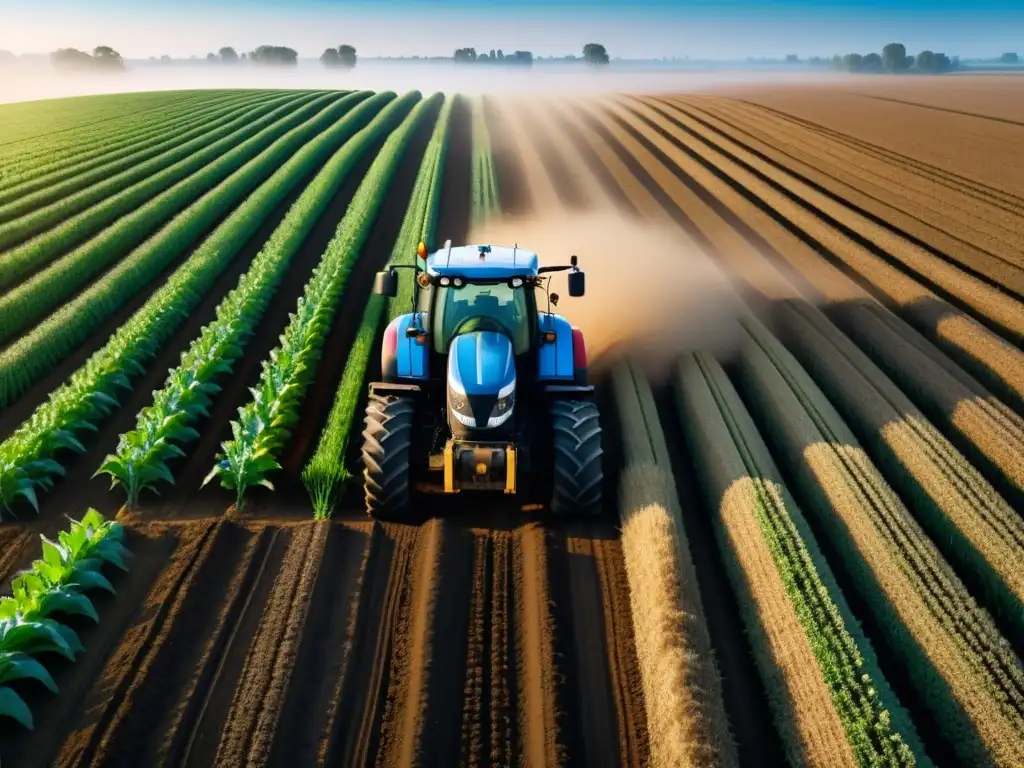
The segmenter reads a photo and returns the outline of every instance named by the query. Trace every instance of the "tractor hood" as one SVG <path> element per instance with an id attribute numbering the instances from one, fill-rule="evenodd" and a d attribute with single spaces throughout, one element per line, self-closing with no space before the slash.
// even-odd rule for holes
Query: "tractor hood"
<path id="1" fill-rule="evenodd" d="M 512 413 L 516 383 L 515 362 L 511 340 L 501 332 L 479 331 L 459 335 L 453 340 L 449 350 L 447 370 L 448 403 L 455 420 L 465 428 L 493 428 L 505 423 Z"/>

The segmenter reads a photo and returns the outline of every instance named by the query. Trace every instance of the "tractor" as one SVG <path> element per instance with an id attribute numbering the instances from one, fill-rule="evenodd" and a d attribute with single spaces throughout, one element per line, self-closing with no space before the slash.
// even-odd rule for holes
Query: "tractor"
<path id="1" fill-rule="evenodd" d="M 583 332 L 552 311 L 560 297 L 550 291 L 551 273 L 568 271 L 568 295 L 582 298 L 586 280 L 574 254 L 566 266 L 539 266 L 538 254 L 515 246 L 467 245 L 453 247 L 450 241 L 430 254 L 420 242 L 414 264 L 388 265 L 375 276 L 374 294 L 396 298 L 399 270 L 411 269 L 414 282 L 411 311 L 392 320 L 384 331 L 381 352 L 381 380 L 370 383 L 361 451 L 367 514 L 380 519 L 401 520 L 412 514 L 416 493 L 456 494 L 466 490 L 516 495 L 528 480 L 551 515 L 598 515 L 603 495 L 602 440 L 599 411 L 589 379 Z"/>

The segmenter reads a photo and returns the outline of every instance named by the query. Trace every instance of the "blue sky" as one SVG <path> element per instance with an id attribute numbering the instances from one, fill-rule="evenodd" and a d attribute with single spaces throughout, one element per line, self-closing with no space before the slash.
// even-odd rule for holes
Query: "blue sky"
<path id="1" fill-rule="evenodd" d="M 526 49 L 537 55 L 577 54 L 586 41 L 604 42 L 611 55 L 635 58 L 684 56 L 719 59 L 796 54 L 803 56 L 878 50 L 887 42 L 902 41 L 913 54 L 925 48 L 963 56 L 989 56 L 1016 49 L 1024 55 L 1024 0 L 972 0 L 968 3 L 937 0 L 645 0 L 594 2 L 579 0 L 476 0 L 295 0 L 289 3 L 257 0 L 0 0 L 0 48 L 20 53 L 109 44 L 127 57 L 203 55 L 226 44 L 244 51 L 262 43 L 288 45 L 304 56 L 317 57 L 325 47 L 351 42 L 362 55 L 450 55 L 455 47 Z"/>

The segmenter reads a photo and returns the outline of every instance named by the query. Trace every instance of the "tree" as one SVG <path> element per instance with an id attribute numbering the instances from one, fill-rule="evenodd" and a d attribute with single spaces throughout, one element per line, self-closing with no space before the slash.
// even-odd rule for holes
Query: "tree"
<path id="1" fill-rule="evenodd" d="M 207 62 L 212 64 L 218 62 L 218 58 L 213 52 L 209 52 L 206 57 Z"/>
<path id="2" fill-rule="evenodd" d="M 939 73 L 948 71 L 954 68 L 954 64 L 949 57 L 942 53 L 937 53 L 927 50 L 922 52 L 917 56 L 916 63 L 919 71 L 933 73 Z"/>
<path id="3" fill-rule="evenodd" d="M 461 48 L 454 51 L 454 59 L 456 62 L 463 63 L 474 62 L 477 58 L 477 54 L 474 48 Z"/>
<path id="4" fill-rule="evenodd" d="M 341 67 L 352 68 L 356 66 L 357 60 L 357 52 L 355 47 L 344 43 L 337 48 Z"/>
<path id="5" fill-rule="evenodd" d="M 877 73 L 884 71 L 884 66 L 882 57 L 877 53 L 869 53 L 863 57 L 861 67 L 862 71 Z"/>
<path id="6" fill-rule="evenodd" d="M 236 51 L 233 47 L 227 46 L 221 48 L 218 53 L 221 61 L 227 63 L 236 63 L 239 61 L 239 57 Z"/>
<path id="7" fill-rule="evenodd" d="M 254 51 L 249 54 L 249 59 L 261 65 L 284 66 L 292 66 L 297 65 L 297 51 L 288 47 L 280 46 L 261 45 Z"/>
<path id="8" fill-rule="evenodd" d="M 798 55 L 794 54 L 787 54 L 785 59 L 786 63 L 798 63 L 799 61 Z"/>
<path id="9" fill-rule="evenodd" d="M 1005 64 L 1014 64 L 1018 63 L 1019 59 L 1018 54 L 1014 52 L 1002 53 L 999 62 Z"/>
<path id="10" fill-rule="evenodd" d="M 913 62 L 913 57 L 907 57 L 905 46 L 899 43 L 891 43 L 884 46 L 882 54 L 882 60 L 886 69 L 891 72 L 898 72 L 908 70 Z"/>
<path id="11" fill-rule="evenodd" d="M 170 56 L 165 54 L 160 57 L 161 64 L 168 65 L 172 63 L 172 60 Z"/>
<path id="12" fill-rule="evenodd" d="M 512 64 L 528 67 L 533 67 L 534 58 L 532 52 L 526 51 L 522 51 L 516 50 L 510 59 Z"/>
<path id="13" fill-rule="evenodd" d="M 124 69 L 124 64 L 121 55 L 116 51 L 108 46 L 97 46 L 93 52 L 93 59 L 102 67 L 112 69 Z"/>
<path id="14" fill-rule="evenodd" d="M 849 72 L 860 72 L 863 67 L 863 56 L 856 53 L 850 53 L 842 57 L 842 69 Z"/>
<path id="15" fill-rule="evenodd" d="M 604 45 L 593 43 L 589 43 L 583 46 L 583 57 L 586 62 L 593 65 L 607 65 L 609 62 L 609 56 Z"/>
<path id="16" fill-rule="evenodd" d="M 323 65 L 330 67 L 335 67 L 339 66 L 340 61 L 337 49 L 333 48 L 327 48 L 321 55 L 320 60 Z"/>

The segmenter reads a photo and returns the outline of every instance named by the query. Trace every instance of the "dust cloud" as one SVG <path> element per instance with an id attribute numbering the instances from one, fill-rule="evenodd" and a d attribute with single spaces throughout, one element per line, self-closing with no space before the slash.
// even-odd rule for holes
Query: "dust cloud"
<path id="1" fill-rule="evenodd" d="M 666 223 L 649 223 L 627 218 L 613 209 L 577 214 L 505 218 L 474 228 L 469 242 L 519 246 L 538 253 L 541 265 L 569 264 L 570 255 L 578 255 L 580 269 L 586 273 L 586 296 L 579 298 L 568 297 L 566 273 L 555 273 L 549 286 L 559 297 L 557 312 L 584 331 L 591 370 L 598 374 L 626 356 L 638 364 L 655 381 L 663 381 L 671 372 L 673 364 L 685 352 L 706 351 L 720 358 L 728 357 L 738 344 L 740 303 L 733 284 L 712 259 L 676 227 Z"/>

